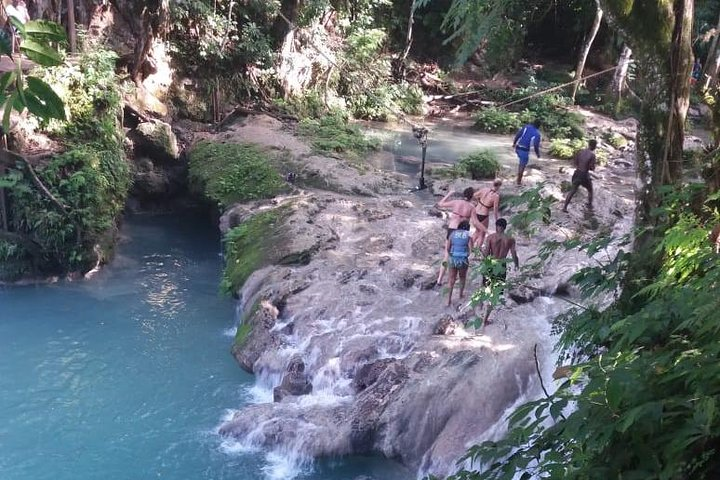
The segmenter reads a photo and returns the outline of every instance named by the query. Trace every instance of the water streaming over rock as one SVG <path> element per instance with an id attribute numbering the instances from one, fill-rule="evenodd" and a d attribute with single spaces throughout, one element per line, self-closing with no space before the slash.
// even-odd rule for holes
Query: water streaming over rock
<path id="1" fill-rule="evenodd" d="M 431 190 L 408 195 L 406 190 L 376 190 L 372 185 L 396 185 L 382 180 L 382 173 L 343 169 L 341 193 L 358 184 L 364 196 L 313 190 L 278 202 L 293 213 L 285 225 L 290 243 L 279 246 L 285 254 L 311 250 L 315 253 L 307 265 L 268 267 L 254 273 L 240 292 L 242 308 L 239 318 L 252 326 L 251 332 L 232 350 L 242 367 L 256 374 L 256 383 L 246 394 L 255 403 L 237 410 L 223 422 L 218 432 L 236 448 L 261 448 L 269 458 L 286 458 L 290 470 L 277 468 L 276 475 L 301 472 L 311 466 L 311 459 L 373 453 L 400 460 L 420 476 L 427 473 L 444 475 L 455 470 L 457 461 L 471 443 L 497 437 L 504 428 L 507 413 L 515 404 L 542 395 L 536 367 L 536 353 L 547 388 L 552 390 L 553 348 L 555 340 L 550 336 L 550 320 L 570 304 L 541 295 L 575 294 L 566 282 L 580 267 L 597 262 L 581 252 L 555 254 L 536 277 L 527 280 L 523 291 L 513 293 L 507 306 L 496 311 L 493 324 L 476 333 L 459 326 L 453 334 L 435 335 L 436 324 L 449 315 L 460 321 L 476 313 L 457 304 L 446 308 L 446 293 L 434 285 L 443 244 L 442 222 L 431 207 L 440 192 L 463 190 L 468 180 L 435 181 Z M 562 241 L 580 230 L 588 239 L 601 230 L 619 234 L 627 232 L 632 219 L 632 171 L 618 162 L 598 171 L 596 211 L 582 214 L 581 194 L 570 207 L 570 214 L 553 213 L 553 224 L 528 237 L 517 237 L 521 264 L 530 262 L 542 240 Z M 562 199 L 559 182 L 569 176 L 562 161 L 533 162 L 526 175 L 528 184 L 549 181 L 544 193 Z M 395 151 L 378 164 L 410 187 L 418 166 L 413 159 L 398 161 L 412 152 Z M 461 152 L 454 150 L 469 133 L 452 131 L 432 138 L 435 145 L 446 149 L 441 153 L 428 151 L 429 162 L 453 162 Z M 491 136 L 473 144 L 499 151 L 505 177 L 513 177 L 515 161 L 507 138 Z M 611 257 L 618 247 L 617 242 L 595 256 Z M 520 192 L 508 185 L 503 194 Z M 400 144 L 412 142 L 405 134 Z M 241 127 L 232 134 L 243 136 Z M 468 289 L 478 287 L 475 279 Z"/>

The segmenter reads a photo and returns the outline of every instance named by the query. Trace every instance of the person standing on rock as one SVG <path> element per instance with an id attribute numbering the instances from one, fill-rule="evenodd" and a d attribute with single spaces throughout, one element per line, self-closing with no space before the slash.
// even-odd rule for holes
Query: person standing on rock
<path id="1" fill-rule="evenodd" d="M 534 148 L 537 158 L 540 159 L 540 154 L 539 147 L 541 140 L 541 135 L 539 131 L 541 124 L 540 120 L 536 120 L 531 123 L 527 124 L 520 129 L 515 136 L 513 142 L 513 148 L 514 148 L 519 160 L 517 179 L 516 183 L 519 187 L 522 182 L 524 171 L 529 161 L 530 153 L 531 149 Z"/>
<path id="2" fill-rule="evenodd" d="M 592 208 L 593 196 L 593 189 L 592 180 L 590 174 L 590 170 L 595 170 L 596 162 L 596 156 L 594 152 L 597 147 L 597 141 L 593 139 L 588 142 L 588 148 L 580 150 L 574 157 L 575 171 L 572 177 L 572 185 L 571 189 L 568 193 L 563 208 L 563 212 L 567 212 L 567 207 L 572 198 L 575 194 L 581 185 L 588 191 L 588 207 Z"/>
<path id="3" fill-rule="evenodd" d="M 451 306 L 453 290 L 457 278 L 459 275 L 460 283 L 459 299 L 463 298 L 469 262 L 469 258 L 471 247 L 470 222 L 464 219 L 450 235 L 446 244 L 446 250 L 448 255 L 449 281 L 448 306 Z"/>
<path id="4" fill-rule="evenodd" d="M 483 286 L 492 288 L 498 286 L 504 289 L 507 275 L 507 257 L 510 253 L 516 269 L 519 268 L 519 261 L 516 250 L 516 241 L 510 236 L 506 235 L 507 221 L 503 218 L 496 220 L 496 232 L 488 236 L 486 245 L 483 251 L 485 257 L 496 260 L 493 265 L 493 271 L 483 277 Z M 492 305 L 488 303 L 485 314 L 483 324 L 485 326 L 490 324 L 489 317 L 492 310 Z"/>
<path id="5" fill-rule="evenodd" d="M 491 209 L 496 220 L 499 218 L 499 206 L 500 200 L 499 189 L 502 184 L 502 180 L 496 179 L 493 183 L 492 187 L 482 188 L 475 192 L 473 198 L 477 203 L 475 211 L 475 221 L 473 225 L 476 229 L 473 238 L 473 246 L 476 248 L 481 248 L 484 242 L 489 226 L 489 220 Z"/>
<path id="6" fill-rule="evenodd" d="M 437 208 L 452 210 L 447 225 L 446 243 L 445 254 L 437 280 L 437 285 L 441 285 L 446 271 L 446 266 L 448 258 L 447 253 L 447 243 L 453 231 L 457 229 L 459 224 L 464 221 L 470 221 L 475 211 L 475 206 L 471 201 L 473 198 L 475 191 L 472 187 L 468 187 L 463 192 L 463 199 L 449 200 L 450 196 L 456 192 L 450 190 L 445 197 L 436 204 Z"/>

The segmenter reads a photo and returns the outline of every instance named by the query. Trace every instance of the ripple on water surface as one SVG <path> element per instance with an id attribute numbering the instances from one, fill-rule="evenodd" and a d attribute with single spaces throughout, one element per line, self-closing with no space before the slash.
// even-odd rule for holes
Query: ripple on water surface
<path id="1" fill-rule="evenodd" d="M 254 379 L 240 370 L 229 354 L 228 330 L 233 325 L 234 303 L 217 295 L 220 271 L 219 240 L 211 228 L 193 217 L 137 217 L 126 224 L 116 260 L 92 281 L 0 290 L 0 446 L 0 476 L 3 480 L 166 479 L 260 480 L 269 478 L 350 479 L 363 474 L 389 480 L 411 478 L 406 471 L 389 462 L 364 458 L 319 462 L 312 467 L 272 453 L 231 447 L 214 433 L 225 409 L 240 407 Z"/>

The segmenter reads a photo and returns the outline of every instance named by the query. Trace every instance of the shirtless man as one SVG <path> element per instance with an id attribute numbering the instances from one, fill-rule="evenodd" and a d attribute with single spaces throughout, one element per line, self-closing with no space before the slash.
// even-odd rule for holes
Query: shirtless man
<path id="1" fill-rule="evenodd" d="M 588 142 L 588 148 L 578 151 L 574 157 L 574 161 L 576 169 L 572 177 L 572 187 L 567 196 L 563 208 L 563 212 L 567 212 L 567 207 L 570 201 L 581 185 L 588 190 L 588 206 L 592 208 L 593 192 L 592 180 L 589 172 L 595 169 L 596 157 L 594 152 L 597 146 L 597 141 L 593 139 Z"/>
<path id="2" fill-rule="evenodd" d="M 471 220 L 473 225 L 476 229 L 473 238 L 473 246 L 476 248 L 481 248 L 484 242 L 489 226 L 490 211 L 492 210 L 496 221 L 499 217 L 499 206 L 500 200 L 499 189 L 502 184 L 502 180 L 496 179 L 493 183 L 493 187 L 483 188 L 475 192 L 473 199 L 478 202 L 475 211 L 475 218 Z"/>
<path id="3" fill-rule="evenodd" d="M 474 204 L 470 202 L 473 198 L 475 191 L 472 187 L 468 187 L 463 192 L 463 199 L 449 200 L 449 197 L 455 193 L 451 189 L 444 198 L 435 205 L 439 208 L 452 210 L 448 221 L 446 239 L 449 239 L 453 231 L 457 229 L 459 224 L 463 221 L 471 221 L 475 208 Z M 447 262 L 448 258 L 447 249 L 446 250 L 437 281 L 437 285 L 441 285 L 447 268 Z"/>
<path id="4" fill-rule="evenodd" d="M 516 268 L 519 268 L 519 260 L 516 251 L 516 242 L 513 238 L 505 234 L 507 226 L 507 221 L 503 218 L 496 220 L 496 232 L 488 236 L 486 245 L 483 252 L 486 257 L 497 259 L 501 262 L 502 267 L 502 271 L 494 275 L 483 276 L 483 285 L 494 284 L 504 285 L 506 280 L 507 270 L 506 258 L 509 252 Z M 490 325 L 489 318 L 492 309 L 492 305 L 488 304 L 483 325 Z"/>

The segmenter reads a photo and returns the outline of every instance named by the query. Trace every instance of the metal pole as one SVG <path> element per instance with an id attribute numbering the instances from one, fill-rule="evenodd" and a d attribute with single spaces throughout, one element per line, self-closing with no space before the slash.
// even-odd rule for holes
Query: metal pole
<path id="1" fill-rule="evenodd" d="M 426 188 L 426 186 L 424 176 L 425 164 L 426 156 L 427 144 L 425 141 L 422 145 L 422 152 L 421 173 L 419 183 L 419 189 L 421 190 Z"/>
<path id="2" fill-rule="evenodd" d="M 427 144 L 427 137 L 429 130 L 424 127 L 419 127 L 413 126 L 412 130 L 414 136 L 418 141 L 421 147 L 422 155 L 422 159 L 420 177 L 419 181 L 418 190 L 421 190 L 427 188 L 425 181 L 424 174 L 426 156 Z"/>

